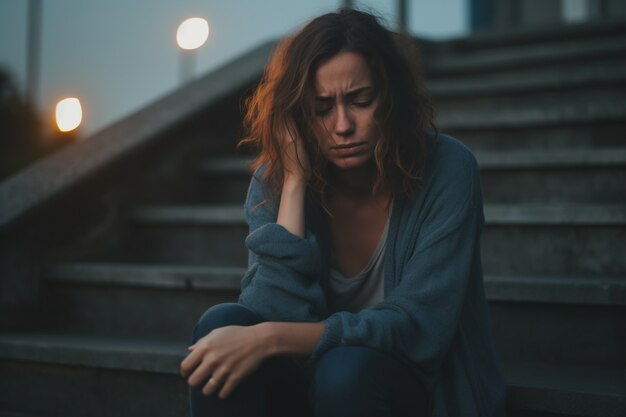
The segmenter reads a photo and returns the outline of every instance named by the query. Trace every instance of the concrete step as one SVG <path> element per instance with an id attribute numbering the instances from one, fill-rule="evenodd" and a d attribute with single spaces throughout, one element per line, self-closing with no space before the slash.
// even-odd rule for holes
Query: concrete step
<path id="1" fill-rule="evenodd" d="M 606 20 L 564 25 L 554 25 L 538 27 L 512 27 L 502 31 L 480 31 L 458 38 L 436 42 L 436 50 L 443 54 L 455 54 L 474 51 L 489 50 L 506 46 L 541 45 L 547 42 L 575 42 L 580 39 L 593 40 L 624 36 L 626 32 L 622 18 L 611 21 Z"/>
<path id="2" fill-rule="evenodd" d="M 475 152 L 481 171 L 545 169 L 581 169 L 603 167 L 622 167 L 626 165 L 626 147 L 615 147 L 617 148 L 581 149 L 538 149 L 520 150 L 513 152 L 508 150 L 502 151 L 491 151 L 483 150 Z"/>
<path id="3" fill-rule="evenodd" d="M 515 276 L 487 275 L 483 278 L 488 301 L 501 303 L 506 302 L 563 304 L 609 306 L 626 306 L 626 277 L 575 277 L 533 276 Z"/>
<path id="4" fill-rule="evenodd" d="M 475 152 L 481 170 L 547 169 L 567 168 L 571 169 L 610 166 L 624 166 L 626 162 L 626 147 L 621 147 L 605 148 L 577 148 L 519 149 L 514 151 L 508 150 L 492 150 L 480 149 Z M 240 179 L 245 181 L 245 187 L 249 186 L 249 165 L 252 159 L 243 157 L 224 157 L 220 158 L 207 158 L 198 163 L 197 174 L 210 178 Z"/>
<path id="5" fill-rule="evenodd" d="M 626 350 L 626 306 L 621 305 L 565 304 L 538 302 L 529 302 L 491 301 L 489 305 L 492 331 L 495 349 L 502 360 L 513 360 L 536 361 L 565 366 L 584 366 L 626 368 L 626 358 L 624 354 Z"/>
<path id="6" fill-rule="evenodd" d="M 487 203 L 555 203 L 559 202 L 588 203 L 626 203 L 626 147 L 619 148 L 579 149 L 574 148 L 517 150 L 479 150 L 475 152 L 481 170 L 484 198 Z M 207 159 L 199 163 L 198 174 L 206 179 L 202 189 L 210 188 L 211 199 L 231 203 L 239 203 L 244 201 L 250 178 L 248 166 L 250 160 L 246 158 L 223 158 L 221 159 Z M 196 203 L 211 203 L 206 193 L 194 192 Z"/>
<path id="7" fill-rule="evenodd" d="M 626 259 L 623 255 L 626 232 L 626 207 L 622 205 L 612 205 L 528 204 L 526 205 L 489 205 L 485 206 L 486 225 L 482 240 L 482 253 L 484 270 L 489 274 L 504 275 L 596 276 L 626 276 Z"/>
<path id="8" fill-rule="evenodd" d="M 45 280 L 43 285 L 46 303 L 42 316 L 44 328 L 50 330 L 119 337 L 140 337 L 185 341 L 189 339 L 190 332 L 200 315 L 213 304 L 236 301 L 245 268 L 223 268 L 174 265 L 66 262 L 51 265 L 42 272 Z M 502 276 L 486 276 L 484 281 L 489 303 L 523 303 L 568 304 L 580 306 L 606 306 L 609 310 L 626 305 L 626 278 Z"/>
<path id="9" fill-rule="evenodd" d="M 555 97 L 555 102 L 553 106 L 540 107 L 532 106 L 532 99 L 527 103 L 528 105 L 513 109 L 507 108 L 500 110 L 484 107 L 480 102 L 476 102 L 476 108 L 466 107 L 456 110 L 442 108 L 437 117 L 437 123 L 441 131 L 487 130 L 547 127 L 553 126 L 598 124 L 608 122 L 621 122 L 626 116 L 626 101 L 605 102 L 604 100 L 587 102 L 580 100 L 570 103 Z M 623 139 L 623 130 L 619 134 Z"/>
<path id="10" fill-rule="evenodd" d="M 626 205 L 552 204 L 486 204 L 485 209 L 486 225 L 483 237 L 483 262 L 487 273 L 505 275 L 573 275 L 626 276 L 626 258 L 622 256 L 624 239 L 626 235 Z M 241 206 L 151 206 L 137 208 L 132 216 L 137 224 L 129 238 L 129 243 L 113 259 L 137 262 L 209 264 L 220 266 L 244 266 L 247 262 L 247 252 L 243 243 L 248 232 Z"/>
<path id="11" fill-rule="evenodd" d="M 225 157 L 223 158 L 206 158 L 199 161 L 196 171 L 202 187 L 208 188 L 208 192 L 204 193 L 196 193 L 195 201 L 203 203 L 244 203 L 251 176 L 249 166 L 252 159 L 244 157 Z"/>
<path id="12" fill-rule="evenodd" d="M 120 253 L 114 254 L 115 259 L 136 261 L 138 260 L 155 261 L 159 263 L 185 263 L 224 266 L 244 266 L 247 262 L 247 250 L 244 243 L 248 228 L 244 218 L 243 205 L 150 206 L 140 207 L 131 212 L 134 225 L 130 230 L 124 247 Z"/>
<path id="13" fill-rule="evenodd" d="M 438 76 L 465 75 L 477 72 L 495 72 L 502 74 L 511 69 L 518 70 L 522 67 L 543 67 L 553 65 L 571 65 L 572 63 L 617 58 L 624 58 L 626 54 L 626 35 L 622 34 L 615 36 L 608 36 L 589 39 L 578 39 L 571 41 L 546 41 L 534 44 L 516 45 L 506 45 L 463 52 L 446 53 L 445 50 L 439 54 L 433 53 L 426 62 L 426 69 L 429 74 Z"/>
<path id="14" fill-rule="evenodd" d="M 494 276 L 486 275 L 485 287 L 488 300 L 494 345 L 499 357 L 504 360 L 515 360 L 536 361 L 565 366 L 589 366 L 615 368 L 626 368 L 626 320 L 626 277 L 552 277 L 530 276 Z"/>
<path id="15" fill-rule="evenodd" d="M 488 203 L 594 203 L 599 204 L 626 203 L 626 148 L 578 149 L 543 149 L 523 151 L 519 150 L 489 151 L 476 151 L 475 154 L 480 164 L 484 199 Z"/>
<path id="16" fill-rule="evenodd" d="M 457 117 L 456 115 L 472 116 L 478 118 L 485 115 L 496 116 L 500 114 L 506 115 L 512 112 L 535 111 L 545 115 L 547 119 L 565 116 L 567 111 L 593 118 L 610 115 L 614 110 L 609 108 L 613 105 L 622 106 L 626 99 L 626 78 L 619 83 L 615 83 L 608 85 L 594 85 L 575 87 L 532 89 L 515 93 L 509 93 L 489 92 L 434 98 L 435 107 L 442 122 L 448 117 Z"/>
<path id="17" fill-rule="evenodd" d="M 626 358 L 623 354 L 626 349 L 626 304 L 626 278 L 511 276 L 485 276 L 485 287 L 488 299 L 494 344 L 500 358 L 504 360 L 517 360 L 536 361 L 567 366 L 626 367 Z"/>
<path id="18" fill-rule="evenodd" d="M 114 337 L 142 337 L 154 339 L 173 340 L 184 342 L 190 340 L 193 327 L 205 310 L 216 304 L 236 301 L 240 290 L 240 283 L 246 268 L 237 268 L 202 266 L 77 262 L 51 264 L 43 271 L 44 311 L 44 328 L 50 330 Z"/>
<path id="19" fill-rule="evenodd" d="M 573 118 L 564 118 L 561 123 L 551 125 L 544 123 L 543 119 L 537 117 L 537 124 L 529 123 L 521 124 L 517 127 L 498 121 L 499 115 L 494 112 L 495 122 L 490 126 L 488 121 L 483 120 L 482 126 L 477 123 L 465 123 L 459 122 L 449 128 L 439 125 L 440 131 L 451 135 L 461 140 L 475 151 L 484 150 L 492 151 L 542 149 L 588 149 L 610 147 L 623 147 L 626 142 L 626 138 L 623 132 L 626 132 L 626 114 L 620 118 L 609 119 L 600 115 L 598 119 L 577 120 Z M 472 115 L 467 115 L 469 120 Z"/>
<path id="20" fill-rule="evenodd" d="M 603 100 L 598 102 L 576 100 L 570 103 L 556 98 L 556 104 L 544 107 L 534 105 L 531 98 L 528 105 L 516 108 L 490 109 L 481 109 L 470 104 L 456 111 L 447 111 L 443 108 L 439 113 L 437 123 L 440 131 L 451 134 L 464 141 L 473 149 L 499 149 L 559 148 L 620 147 L 625 144 L 626 118 L 626 106 L 623 102 L 607 102 Z M 490 100 L 486 100 L 484 105 L 491 106 Z"/>
<path id="21" fill-rule="evenodd" d="M 125 340 L 32 333 L 26 334 L 0 334 L 0 403 L 7 409 L 11 408 L 26 413 L 44 413 L 72 416 L 179 416 L 188 415 L 185 383 L 178 375 L 178 367 L 185 354 L 185 345 L 144 340 Z M 505 362 L 502 367 L 507 383 L 508 407 L 513 416 L 529 410 L 538 413 L 555 413 L 565 416 L 596 416 L 609 417 L 620 416 L 624 402 L 624 387 L 623 370 L 564 368 L 533 363 Z"/>
<path id="22" fill-rule="evenodd" d="M 222 292 L 236 296 L 240 289 L 240 282 L 247 268 L 177 265 L 136 264 L 92 262 L 59 262 L 46 267 L 42 272 L 45 284 L 50 286 L 71 288 L 76 292 L 83 292 L 86 288 L 111 289 L 118 289 L 125 293 L 133 289 L 145 289 L 174 292 L 183 291 L 187 293 L 202 292 L 206 294 Z M 485 275 L 484 280 L 488 301 L 506 302 L 526 302 L 595 305 L 626 305 L 626 277 L 565 277 L 543 276 L 509 276 Z M 137 311 L 162 311 L 158 306 L 158 300 L 152 299 L 153 303 L 148 310 L 138 307 Z M 111 306 L 119 307 L 119 303 L 108 303 L 108 309 L 112 310 Z M 232 302 L 231 298 L 218 302 Z M 102 292 L 102 296 L 109 296 L 107 292 Z M 203 297 L 203 306 L 208 301 Z M 185 298 L 184 303 L 192 302 Z M 86 307 L 92 304 L 86 301 Z"/>
<path id="23" fill-rule="evenodd" d="M 568 368 L 532 362 L 502 362 L 502 369 L 507 381 L 507 403 L 511 416 L 521 415 L 528 416 L 563 416 L 616 417 L 623 416 L 626 409 L 625 384 L 623 369 L 610 370 L 589 368 Z M 528 414 L 521 414 L 524 410 Z"/>
<path id="24" fill-rule="evenodd" d="M 563 226 L 610 226 L 621 227 L 626 226 L 626 205 L 581 205 L 559 204 L 531 204 L 523 205 L 487 204 L 484 209 L 486 220 L 488 226 Z"/>
<path id="25" fill-rule="evenodd" d="M 0 403 L 4 409 L 36 414 L 61 416 L 118 416 L 122 417 L 155 416 L 189 416 L 186 385 L 178 373 L 179 364 L 186 352 L 186 344 L 134 339 L 123 340 L 69 335 L 34 333 L 11 334 L 0 334 Z"/>
<path id="26" fill-rule="evenodd" d="M 607 65 L 585 62 L 578 65 L 568 65 L 566 70 L 562 68 L 544 67 L 535 68 L 531 71 L 523 69 L 517 73 L 489 74 L 480 73 L 461 76 L 433 78 L 427 81 L 428 87 L 436 102 L 442 99 L 458 97 L 491 96 L 534 92 L 557 91 L 563 91 L 570 89 L 586 88 L 590 86 L 604 87 L 622 84 L 626 81 L 626 58 Z"/>

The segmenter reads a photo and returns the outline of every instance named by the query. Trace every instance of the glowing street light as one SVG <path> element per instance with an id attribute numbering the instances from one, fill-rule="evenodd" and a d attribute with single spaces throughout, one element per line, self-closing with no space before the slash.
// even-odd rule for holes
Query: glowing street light
<path id="1" fill-rule="evenodd" d="M 209 34 L 209 27 L 208 23 L 205 19 L 197 17 L 185 19 L 179 26 L 176 35 L 176 40 L 178 45 L 181 49 L 180 70 L 180 78 L 182 83 L 186 82 L 192 79 L 195 75 L 196 57 L 195 51 L 199 48 L 207 41 Z"/>
<path id="2" fill-rule="evenodd" d="M 179 47 L 185 50 L 193 50 L 202 46 L 208 38 L 209 34 L 209 26 L 207 21 L 203 18 L 193 17 L 185 20 L 179 25 L 176 36 L 177 43 Z"/>
<path id="3" fill-rule="evenodd" d="M 61 132 L 68 132 L 74 130 L 81 124 L 82 118 L 82 111 L 81 104 L 78 98 L 70 97 L 62 100 L 57 103 L 55 113 L 57 126 Z"/>

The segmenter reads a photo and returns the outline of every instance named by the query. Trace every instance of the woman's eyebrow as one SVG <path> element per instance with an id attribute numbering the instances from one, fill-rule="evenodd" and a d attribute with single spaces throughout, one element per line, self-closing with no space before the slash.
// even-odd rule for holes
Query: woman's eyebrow
<path id="1" fill-rule="evenodd" d="M 365 87 L 360 87 L 350 91 L 345 94 L 345 97 L 351 99 L 363 93 L 368 93 L 372 90 L 375 89 L 371 86 L 363 86 Z"/>
<path id="2" fill-rule="evenodd" d="M 363 93 L 368 93 L 375 88 L 372 86 L 363 86 L 349 91 L 344 94 L 344 97 L 351 99 Z M 334 101 L 334 96 L 327 96 L 319 95 L 315 97 L 315 101 L 324 102 Z"/>

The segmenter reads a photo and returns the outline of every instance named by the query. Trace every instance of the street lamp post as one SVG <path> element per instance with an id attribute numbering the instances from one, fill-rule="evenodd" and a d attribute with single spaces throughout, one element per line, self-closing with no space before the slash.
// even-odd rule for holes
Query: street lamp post
<path id="1" fill-rule="evenodd" d="M 202 46 L 208 38 L 209 34 L 209 27 L 208 23 L 204 18 L 195 17 L 184 20 L 179 26 L 176 35 L 177 44 L 180 49 L 180 64 L 179 73 L 181 85 L 191 80 L 195 77 L 196 58 L 196 50 Z"/>
<path id="2" fill-rule="evenodd" d="M 398 0 L 397 4 L 398 8 L 398 18 L 397 22 L 398 30 L 402 32 L 406 32 L 408 30 L 407 27 L 408 18 L 407 13 L 408 12 L 407 7 L 407 1 L 405 0 Z"/>
<path id="3" fill-rule="evenodd" d="M 39 74 L 40 70 L 41 38 L 42 12 L 42 0 L 29 0 L 28 7 L 27 59 L 26 68 L 27 75 L 26 78 L 26 95 L 33 108 L 37 108 L 37 104 L 39 91 Z"/>

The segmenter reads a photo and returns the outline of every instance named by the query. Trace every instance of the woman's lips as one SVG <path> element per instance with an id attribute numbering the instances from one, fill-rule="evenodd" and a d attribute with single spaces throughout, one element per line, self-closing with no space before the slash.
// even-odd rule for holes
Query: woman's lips
<path id="1" fill-rule="evenodd" d="M 349 156 L 360 153 L 365 149 L 366 143 L 364 142 L 358 142 L 356 143 L 352 143 L 339 145 L 332 147 L 332 151 L 339 156 L 346 157 L 344 156 Z"/>

